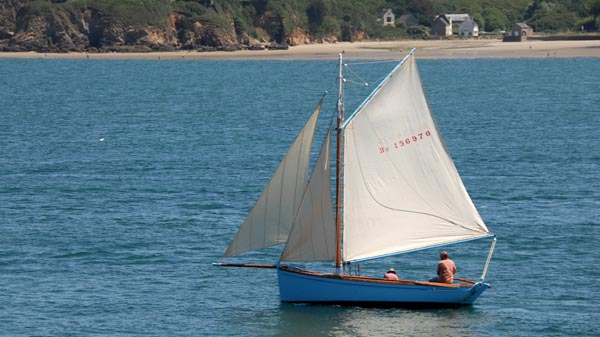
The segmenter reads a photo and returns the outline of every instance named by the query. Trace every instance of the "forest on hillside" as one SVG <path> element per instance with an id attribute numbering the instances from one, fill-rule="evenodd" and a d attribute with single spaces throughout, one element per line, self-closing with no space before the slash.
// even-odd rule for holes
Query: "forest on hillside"
<path id="1" fill-rule="evenodd" d="M 442 13 L 469 13 L 484 31 L 490 32 L 509 29 L 515 22 L 525 22 L 539 32 L 559 32 L 578 31 L 582 25 L 588 30 L 597 30 L 596 20 L 600 12 L 600 0 L 290 0 L 119 0 L 88 1 L 88 2 L 121 11 L 119 14 L 144 21 L 152 17 L 153 12 L 157 13 L 170 7 L 175 11 L 186 15 L 191 20 L 207 21 L 217 25 L 227 22 L 224 16 L 232 16 L 237 31 L 253 32 L 257 27 L 267 29 L 273 36 L 291 34 L 294 28 L 299 27 L 312 35 L 336 35 L 342 40 L 349 40 L 353 32 L 361 31 L 374 38 L 382 38 L 388 35 L 402 35 L 409 28 L 399 24 L 399 29 L 391 29 L 387 32 L 377 20 L 383 9 L 391 9 L 397 17 L 406 14 L 413 14 L 422 26 L 430 27 L 435 15 Z M 136 4 L 144 4 L 145 11 L 136 11 Z M 77 0 L 65 2 L 85 2 L 85 0 Z M 117 1 L 118 5 L 109 5 Z"/>
<path id="2" fill-rule="evenodd" d="M 464 13 L 471 15 L 483 31 L 489 32 L 509 30 L 516 22 L 526 22 L 538 32 L 550 33 L 576 31 L 583 25 L 587 31 L 597 30 L 597 18 L 600 13 L 600 0 L 299 0 L 295 1 L 273 0 L 231 0 L 226 2 L 232 11 L 240 10 L 239 15 L 241 22 L 250 23 L 266 11 L 282 18 L 285 28 L 297 25 L 308 28 L 310 34 L 333 34 L 346 41 L 353 31 L 363 31 L 372 37 L 381 38 L 391 34 L 400 35 L 406 33 L 409 28 L 398 23 L 396 29 L 384 28 L 376 21 L 383 8 L 392 9 L 397 18 L 404 14 L 412 14 L 419 20 L 419 24 L 424 27 L 431 27 L 432 20 L 439 14 Z"/>
<path id="3" fill-rule="evenodd" d="M 0 50 L 51 50 L 60 51 L 102 49 L 131 46 L 153 50 L 186 49 L 246 45 L 269 42 L 293 45 L 327 41 L 356 41 L 366 39 L 428 38 L 432 21 L 437 14 L 460 13 L 468 14 L 478 23 L 480 32 L 494 32 L 498 34 L 508 30 L 517 22 L 525 22 L 537 32 L 550 33 L 583 31 L 599 31 L 600 0 L 1 0 L 0 5 Z M 418 20 L 418 24 L 408 26 L 399 19 L 394 26 L 383 26 L 380 20 L 383 9 L 391 9 L 397 18 L 405 14 L 411 14 Z"/>

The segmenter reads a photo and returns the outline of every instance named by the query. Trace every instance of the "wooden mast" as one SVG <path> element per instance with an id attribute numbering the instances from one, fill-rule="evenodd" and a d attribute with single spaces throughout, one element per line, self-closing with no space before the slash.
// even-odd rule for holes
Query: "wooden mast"
<path id="1" fill-rule="evenodd" d="M 336 269 L 336 273 L 340 273 L 342 267 L 341 254 L 341 164 L 342 148 L 341 144 L 342 140 L 342 127 L 344 116 L 344 101 L 343 103 L 344 87 L 343 83 L 344 81 L 342 68 L 343 68 L 342 52 L 339 55 L 339 73 L 338 77 L 339 81 L 339 85 L 337 107 L 338 116 L 337 121 L 337 137 L 336 168 L 336 258 L 335 263 Z"/>

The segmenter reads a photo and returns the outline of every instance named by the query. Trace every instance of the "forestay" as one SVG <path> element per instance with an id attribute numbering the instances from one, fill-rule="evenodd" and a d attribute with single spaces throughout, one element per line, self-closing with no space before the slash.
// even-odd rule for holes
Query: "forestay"
<path id="1" fill-rule="evenodd" d="M 286 242 L 295 216 L 298 210 L 307 182 L 310 154 L 315 129 L 322 104 L 321 100 L 288 151 L 271 179 L 264 189 L 249 215 L 239 229 L 235 237 L 225 252 L 224 256 L 231 256 L 250 251 L 272 246 Z"/>
<path id="2" fill-rule="evenodd" d="M 343 257 L 345 261 L 358 261 L 433 246 L 477 238 L 490 235 L 487 228 L 474 206 L 446 149 L 426 100 L 414 57 L 410 58 L 393 72 L 345 126 L 344 180 L 343 201 L 344 216 Z"/>

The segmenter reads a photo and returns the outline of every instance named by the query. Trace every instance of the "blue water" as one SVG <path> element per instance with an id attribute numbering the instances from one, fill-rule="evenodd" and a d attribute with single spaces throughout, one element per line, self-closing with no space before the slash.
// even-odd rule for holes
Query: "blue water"
<path id="1" fill-rule="evenodd" d="M 595 336 L 600 334 L 600 296 L 597 290 L 600 229 L 600 59 L 419 60 L 422 79 L 443 136 L 477 208 L 491 230 L 498 234 L 498 244 L 486 279 L 493 285 L 472 307 L 449 310 L 370 309 L 280 304 L 274 270 L 212 268 L 219 258 L 287 148 L 325 90 L 335 91 L 336 61 L 188 61 L 0 60 L 0 336 L 433 336 Z M 433 276 L 438 250 L 409 254 L 363 265 L 363 274 L 378 275 L 393 265 L 405 279 L 423 279 Z M 459 268 L 458 276 L 478 278 L 490 243 L 485 241 L 447 247 Z M 354 65 L 352 77 L 373 83 L 390 69 L 390 64 Z M 277 261 L 278 249 L 269 249 L 241 259 L 272 263 Z M 329 94 L 320 124 L 326 125 L 332 115 L 334 94 Z M 359 85 L 348 85 L 348 94 L 367 94 Z M 348 110 L 359 102 L 351 99 Z"/>

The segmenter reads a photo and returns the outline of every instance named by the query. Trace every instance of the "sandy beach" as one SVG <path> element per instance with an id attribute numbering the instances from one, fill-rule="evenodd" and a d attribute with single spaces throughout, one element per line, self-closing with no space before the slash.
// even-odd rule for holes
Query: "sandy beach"
<path id="1" fill-rule="evenodd" d="M 416 57 L 422 59 L 466 59 L 489 58 L 533 58 L 556 57 L 600 57 L 600 40 L 584 41 L 546 41 L 504 42 L 496 40 L 400 40 L 396 41 L 340 42 L 342 43 L 304 45 L 291 47 L 287 50 L 270 50 L 254 51 L 246 50 L 231 52 L 218 51 L 214 52 L 181 51 L 173 52 L 129 53 L 66 53 L 6 52 L 0 53 L 0 58 L 43 58 L 80 59 L 84 58 L 95 59 L 158 59 L 163 60 L 188 59 L 273 60 L 335 59 L 339 53 L 344 52 L 346 59 L 394 59 L 403 57 L 410 49 L 417 48 Z"/>

